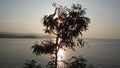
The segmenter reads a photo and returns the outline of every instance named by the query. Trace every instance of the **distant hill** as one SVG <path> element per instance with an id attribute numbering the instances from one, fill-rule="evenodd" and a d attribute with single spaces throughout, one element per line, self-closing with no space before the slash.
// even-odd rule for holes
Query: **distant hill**
<path id="1" fill-rule="evenodd" d="M 44 35 L 38 35 L 26 34 L 13 33 L 5 32 L 0 32 L 0 38 L 45 38 L 50 37 L 52 36 Z"/>

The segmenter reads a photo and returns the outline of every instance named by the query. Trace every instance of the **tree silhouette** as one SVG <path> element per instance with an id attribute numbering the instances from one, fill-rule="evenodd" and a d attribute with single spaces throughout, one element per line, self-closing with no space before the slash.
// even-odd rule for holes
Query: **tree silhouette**
<path id="1" fill-rule="evenodd" d="M 69 59 L 67 60 L 69 61 L 64 61 L 63 59 L 63 62 L 66 66 L 66 68 L 86 68 L 87 64 L 87 60 L 81 56 L 77 57 L 74 56 Z"/>
<path id="2" fill-rule="evenodd" d="M 43 67 L 39 64 L 38 63 L 37 65 L 35 60 L 30 60 L 32 61 L 27 61 L 24 63 L 24 67 L 22 68 L 41 68 Z"/>
<path id="3" fill-rule="evenodd" d="M 43 23 L 44 27 L 47 27 L 44 29 L 45 33 L 52 34 L 53 34 L 57 37 L 56 38 L 55 42 L 51 40 L 43 40 L 40 45 L 36 43 L 32 46 L 33 50 L 33 54 L 34 53 L 37 55 L 46 54 L 50 54 L 53 58 L 53 60 L 49 63 L 54 66 L 52 67 L 54 68 L 58 68 L 58 53 L 59 49 L 61 49 L 65 50 L 65 48 L 69 48 L 73 50 L 76 50 L 74 49 L 76 46 L 80 46 L 83 47 L 85 43 L 79 38 L 77 44 L 75 43 L 74 39 L 80 37 L 78 36 L 82 36 L 82 32 L 87 30 L 88 28 L 88 24 L 90 23 L 90 19 L 89 18 L 85 16 L 86 12 L 85 9 L 83 9 L 81 5 L 77 4 L 74 4 L 70 7 L 72 8 L 63 7 L 60 5 L 56 5 L 56 3 L 53 3 L 53 5 L 55 8 L 55 9 L 54 13 L 49 15 L 45 15 L 43 19 Z"/>

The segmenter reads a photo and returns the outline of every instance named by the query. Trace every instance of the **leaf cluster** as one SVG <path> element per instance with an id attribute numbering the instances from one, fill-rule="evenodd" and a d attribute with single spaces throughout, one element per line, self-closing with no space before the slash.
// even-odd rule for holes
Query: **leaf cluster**
<path id="1" fill-rule="evenodd" d="M 32 61 L 27 61 L 24 63 L 24 67 L 22 68 L 41 68 L 43 67 L 39 64 L 38 63 L 37 65 L 35 60 L 30 60 Z"/>
<path id="2" fill-rule="evenodd" d="M 32 46 L 33 52 L 34 53 L 37 55 L 46 54 L 54 54 L 54 49 L 56 48 L 56 44 L 51 40 L 50 41 L 46 40 L 45 40 L 41 42 L 41 44 L 36 43 Z"/>
<path id="3" fill-rule="evenodd" d="M 76 57 L 76 56 L 71 57 L 70 59 L 65 60 L 61 60 L 57 63 L 63 63 L 62 67 L 61 65 L 57 65 L 60 66 L 57 68 L 95 68 L 95 66 L 91 64 L 88 64 L 87 61 L 89 61 L 85 59 L 87 58 L 85 58 L 80 55 L 81 56 Z M 55 66 L 54 61 L 49 61 L 49 62 L 46 67 L 47 68 L 54 68 L 54 64 Z"/>

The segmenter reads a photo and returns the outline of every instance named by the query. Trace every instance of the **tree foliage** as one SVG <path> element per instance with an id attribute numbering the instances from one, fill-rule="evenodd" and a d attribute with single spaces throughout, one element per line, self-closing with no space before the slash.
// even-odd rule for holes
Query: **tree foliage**
<path id="1" fill-rule="evenodd" d="M 36 43 L 31 47 L 34 49 L 33 52 L 34 53 L 37 55 L 46 54 L 53 54 L 54 52 L 55 47 L 56 49 L 56 44 L 51 40 L 43 40 L 40 45 L 37 43 Z"/>
<path id="2" fill-rule="evenodd" d="M 43 67 L 39 64 L 38 63 L 37 65 L 35 60 L 30 60 L 32 61 L 27 61 L 24 63 L 24 67 L 22 68 L 41 68 Z"/>
<path id="3" fill-rule="evenodd" d="M 45 30 L 45 33 L 53 34 L 57 36 L 60 40 L 59 46 L 62 48 L 63 46 L 73 48 L 75 45 L 76 47 L 76 45 L 73 39 L 79 36 L 80 34 L 82 37 L 82 31 L 86 31 L 88 28 L 88 24 L 90 23 L 90 19 L 84 15 L 86 14 L 85 9 L 83 9 L 81 5 L 77 4 L 77 5 L 74 4 L 70 7 L 72 8 L 63 7 L 59 5 L 56 5 L 54 2 L 53 7 L 54 5 L 55 9 L 54 13 L 49 15 L 45 15 L 43 19 L 43 25 L 47 28 L 43 29 Z M 50 50 L 52 50 L 48 52 L 51 52 L 50 54 L 54 53 L 52 51 L 54 50 L 55 46 L 57 46 L 56 43 L 55 43 L 50 40 L 49 42 L 48 40 L 43 42 L 40 45 L 39 47 L 38 44 L 36 44 L 31 48 L 34 48 L 33 53 L 36 53 L 37 55 L 41 53 L 39 52 L 47 54 L 49 54 L 45 51 Z M 81 43 L 83 42 L 81 41 L 84 41 L 79 39 L 78 41 L 80 44 L 81 45 L 85 45 Z M 39 51 L 38 52 L 38 53 L 35 52 Z"/>
<path id="4" fill-rule="evenodd" d="M 66 67 L 64 68 L 86 68 L 87 64 L 87 60 L 81 56 L 77 57 L 74 56 L 72 57 L 66 61 L 63 60 L 62 62 L 64 63 Z"/>
<path id="5" fill-rule="evenodd" d="M 96 67 L 92 65 L 87 63 L 87 61 L 85 57 L 84 59 L 81 55 L 78 57 L 74 56 L 69 59 L 65 60 L 62 60 L 58 61 L 64 63 L 64 65 L 62 66 L 57 67 L 59 68 L 94 68 Z M 37 63 L 35 60 L 30 60 L 32 61 L 27 61 L 24 63 L 24 67 L 22 68 L 43 68 L 42 65 L 38 64 Z M 55 66 L 54 61 L 49 61 L 47 65 L 46 64 L 46 68 L 54 68 Z"/>
<path id="6" fill-rule="evenodd" d="M 70 7 L 72 8 L 63 7 L 60 5 L 55 4 L 57 3 L 53 3 L 53 5 L 55 8 L 55 9 L 54 13 L 49 15 L 45 15 L 43 19 L 43 24 L 45 28 L 44 31 L 46 32 L 44 33 L 53 34 L 56 36 L 56 39 L 54 43 L 52 40 L 45 40 L 40 43 L 42 44 L 35 44 L 32 46 L 33 50 L 33 53 L 37 54 L 35 55 L 48 54 L 54 54 L 55 56 L 54 55 L 54 60 L 51 62 L 55 62 L 55 67 L 53 68 L 57 68 L 57 56 L 58 58 L 57 54 L 60 48 L 65 50 L 65 48 L 69 48 L 73 50 L 75 50 L 74 48 L 75 46 L 79 46 L 83 47 L 85 44 L 86 43 L 82 41 L 84 40 L 78 39 L 77 45 L 76 42 L 73 40 L 76 38 L 78 38 L 78 36 L 82 36 L 82 32 L 87 30 L 88 28 L 88 24 L 90 23 L 90 19 L 89 18 L 85 16 L 86 12 L 85 9 L 83 9 L 81 5 L 77 4 L 74 4 Z"/>

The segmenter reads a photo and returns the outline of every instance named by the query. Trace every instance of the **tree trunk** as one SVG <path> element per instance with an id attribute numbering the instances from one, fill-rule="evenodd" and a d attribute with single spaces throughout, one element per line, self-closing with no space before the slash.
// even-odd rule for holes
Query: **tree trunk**
<path id="1" fill-rule="evenodd" d="M 58 55 L 57 57 L 58 51 L 58 41 L 59 37 L 56 37 L 56 44 L 55 55 L 55 68 L 57 68 L 58 64 Z"/>
<path id="2" fill-rule="evenodd" d="M 58 57 L 57 55 L 58 51 L 59 50 L 56 50 L 55 57 L 55 68 L 57 68 L 58 63 L 57 65 L 58 61 L 57 63 L 58 59 L 57 61 Z"/>

